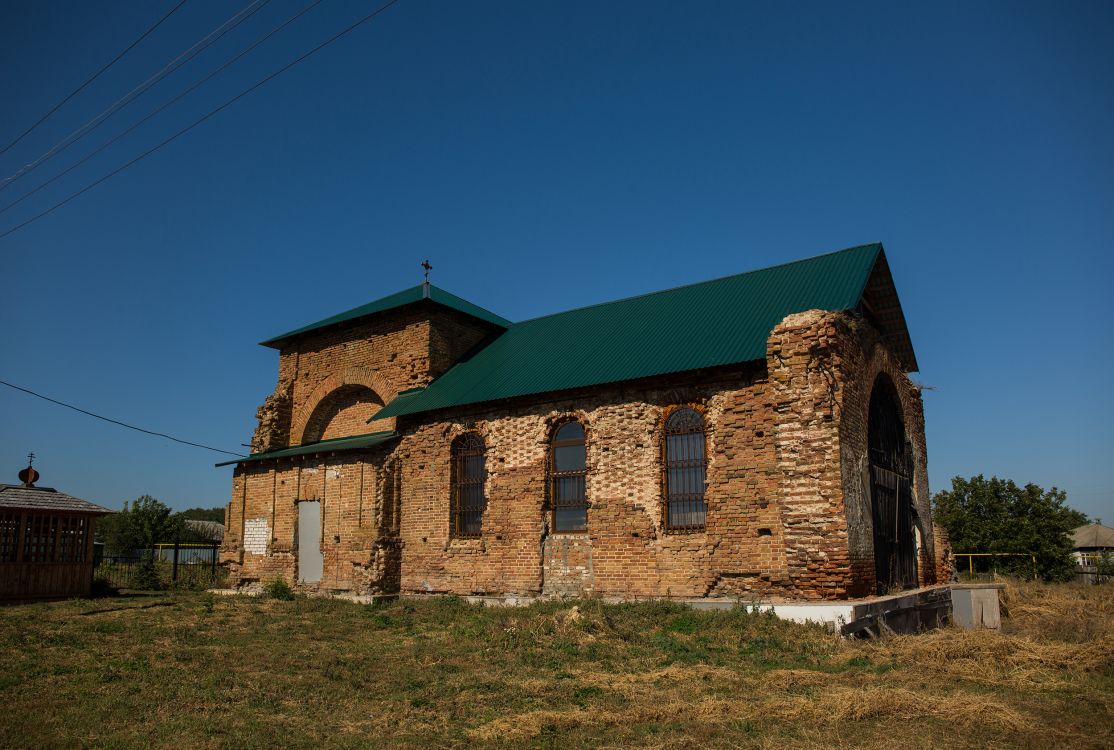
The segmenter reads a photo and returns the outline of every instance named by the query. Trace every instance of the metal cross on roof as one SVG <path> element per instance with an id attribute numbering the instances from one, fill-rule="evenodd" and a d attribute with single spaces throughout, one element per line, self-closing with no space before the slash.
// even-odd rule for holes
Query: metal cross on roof
<path id="1" fill-rule="evenodd" d="M 36 455 L 32 452 L 28 454 L 29 465 L 28 463 L 29 467 L 33 465 L 33 461 Z"/>
<path id="2" fill-rule="evenodd" d="M 424 281 L 428 284 L 430 270 L 434 267 L 429 263 L 428 257 L 421 265 L 424 270 Z"/>

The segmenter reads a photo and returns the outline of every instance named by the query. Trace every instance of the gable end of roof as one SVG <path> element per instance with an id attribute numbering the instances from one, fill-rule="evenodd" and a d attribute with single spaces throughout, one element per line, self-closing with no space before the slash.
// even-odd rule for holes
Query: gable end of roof
<path id="1" fill-rule="evenodd" d="M 297 337 L 347 323 L 352 323 L 378 314 L 396 310 L 412 305 L 431 304 L 463 314 L 481 321 L 497 329 L 504 329 L 512 325 L 510 321 L 464 299 L 433 285 L 429 285 L 429 292 L 427 297 L 423 285 L 418 285 L 290 331 L 260 342 L 260 345 L 279 349 L 289 340 Z"/>

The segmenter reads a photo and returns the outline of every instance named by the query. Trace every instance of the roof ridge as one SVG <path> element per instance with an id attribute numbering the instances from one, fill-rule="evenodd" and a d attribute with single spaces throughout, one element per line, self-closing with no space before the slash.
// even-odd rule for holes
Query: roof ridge
<path id="1" fill-rule="evenodd" d="M 505 321 L 513 326 L 514 322 L 487 308 L 473 302 L 442 287 L 430 284 L 431 290 L 436 290 L 452 297 L 468 305 L 476 308 L 495 318 Z"/>
<path id="2" fill-rule="evenodd" d="M 513 323 L 513 327 L 532 322 L 566 314 L 595 308 L 654 296 L 728 280 L 749 275 L 814 261 L 821 258 L 838 255 L 875 246 L 882 250 L 882 242 L 872 242 L 819 254 L 805 258 L 741 272 L 690 283 L 607 301 L 599 302 L 538 316 Z"/>
<path id="3" fill-rule="evenodd" d="M 361 319 L 376 314 L 427 301 L 503 328 L 509 328 L 514 322 L 445 289 L 430 284 L 430 295 L 425 295 L 425 283 L 405 288 L 371 300 L 269 338 L 259 343 L 265 346 L 271 346 L 288 339 L 325 328 Z"/>

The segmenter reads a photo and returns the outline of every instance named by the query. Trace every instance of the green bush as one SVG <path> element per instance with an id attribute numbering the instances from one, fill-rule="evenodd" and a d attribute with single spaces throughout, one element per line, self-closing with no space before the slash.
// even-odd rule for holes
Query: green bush
<path id="1" fill-rule="evenodd" d="M 264 585 L 264 593 L 269 597 L 273 599 L 287 601 L 293 600 L 295 597 L 293 590 L 285 579 L 281 578 L 276 578 Z"/>
<path id="2" fill-rule="evenodd" d="M 146 558 L 136 564 L 131 571 L 127 588 L 143 590 L 162 590 L 167 588 L 169 576 L 164 576 L 161 568 L 166 566 L 161 566 L 157 560 Z"/>

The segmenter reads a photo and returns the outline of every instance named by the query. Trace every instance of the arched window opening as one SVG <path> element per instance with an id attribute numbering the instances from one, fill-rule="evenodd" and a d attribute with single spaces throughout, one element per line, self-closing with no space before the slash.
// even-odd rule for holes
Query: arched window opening
<path id="1" fill-rule="evenodd" d="M 483 439 L 479 434 L 471 432 L 460 436 L 452 443 L 452 484 L 451 513 L 452 537 L 481 537 L 483 517 L 486 506 L 486 500 L 484 487 L 486 478 L 485 459 L 485 445 Z"/>
<path id="2" fill-rule="evenodd" d="M 587 530 L 586 464 L 585 431 L 580 423 L 573 421 L 562 424 L 555 432 L 552 440 L 550 465 L 551 471 L 550 492 L 552 511 L 552 529 L 557 533 L 580 532 Z"/>
<path id="3" fill-rule="evenodd" d="M 665 490 L 665 529 L 670 530 L 698 530 L 705 528 L 706 514 L 705 494 L 706 474 L 706 434 L 704 416 L 694 409 L 685 407 L 673 411 L 664 424 L 664 439 L 663 481 Z"/>

